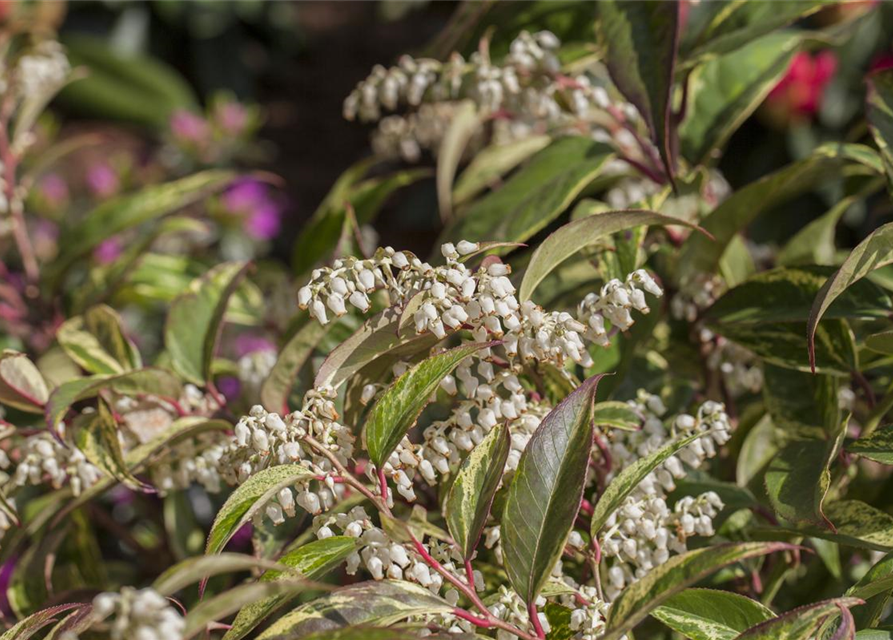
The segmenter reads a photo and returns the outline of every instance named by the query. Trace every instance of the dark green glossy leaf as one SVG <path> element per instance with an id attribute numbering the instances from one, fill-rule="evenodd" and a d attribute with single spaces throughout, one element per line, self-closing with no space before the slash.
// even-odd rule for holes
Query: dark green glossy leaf
<path id="1" fill-rule="evenodd" d="M 831 376 L 796 372 L 768 364 L 763 366 L 764 374 L 763 398 L 766 408 L 775 426 L 785 432 L 788 437 L 796 438 L 826 436 L 836 439 L 840 431 L 841 426 L 838 393 L 839 382 Z"/>
<path id="2" fill-rule="evenodd" d="M 582 500 L 585 478 L 593 442 L 592 408 L 598 383 L 602 376 L 594 376 L 586 381 L 552 410 L 536 429 L 522 455 L 508 493 L 501 520 L 501 533 L 506 569 L 510 583 L 525 602 L 533 602 L 547 580 L 564 547 Z"/>
<path id="3" fill-rule="evenodd" d="M 364 429 L 363 436 L 365 449 L 369 452 L 371 461 L 379 468 L 383 465 L 407 432 L 414 424 L 445 376 L 452 372 L 464 359 L 481 349 L 493 346 L 498 343 L 471 343 L 445 351 L 429 358 L 416 365 L 395 381 L 381 396 L 371 410 Z"/>
<path id="4" fill-rule="evenodd" d="M 568 258 L 585 247 L 593 244 L 600 239 L 623 230 L 648 225 L 677 225 L 695 228 L 694 226 L 681 220 L 645 210 L 625 210 L 621 211 L 609 211 L 592 215 L 566 224 L 554 232 L 539 245 L 531 258 L 519 289 L 519 300 L 523 301 L 529 299 L 538 284 L 552 271 Z"/>
<path id="5" fill-rule="evenodd" d="M 672 177 L 674 170 L 672 92 L 679 33 L 679 3 L 648 0 L 637 2 L 625 2 L 621 0 L 600 0 L 597 4 L 596 34 L 604 51 L 604 61 L 617 88 L 638 110 L 648 127 L 665 166 L 667 175 Z"/>
<path id="6" fill-rule="evenodd" d="M 665 563 L 653 569 L 642 578 L 627 587 L 613 603 L 608 616 L 607 627 L 602 640 L 617 640 L 630 631 L 652 611 L 686 588 L 725 566 L 748 559 L 792 548 L 784 543 L 745 542 L 723 544 L 694 550 L 672 557 Z"/>
<path id="7" fill-rule="evenodd" d="M 225 312 L 230 299 L 249 265 L 244 262 L 230 262 L 219 265 L 191 283 L 188 290 L 177 297 L 171 305 L 165 327 L 165 346 L 170 357 L 173 368 L 183 377 L 194 384 L 203 385 L 210 380 L 210 369 Z"/>
<path id="8" fill-rule="evenodd" d="M 489 241 L 495 239 L 510 242 L 524 242 L 547 225 L 566 209 L 581 192 L 600 172 L 613 156 L 613 150 L 607 145 L 578 137 L 566 137 L 552 143 L 535 156 L 500 188 L 479 200 L 443 232 L 441 241 Z"/>
<path id="9" fill-rule="evenodd" d="M 893 553 L 888 553 L 877 562 L 848 590 L 845 595 L 860 598 L 866 601 L 865 605 L 857 608 L 853 613 L 857 628 L 864 628 L 876 626 L 881 618 L 893 588 Z"/>
<path id="10" fill-rule="evenodd" d="M 893 263 L 893 223 L 888 223 L 876 229 L 852 251 L 835 274 L 828 279 L 816 297 L 810 313 L 807 329 L 808 348 L 811 366 L 815 369 L 817 359 L 816 334 L 820 321 L 833 302 L 837 299 L 849 288 L 876 269 Z"/>
<path id="11" fill-rule="evenodd" d="M 462 463 L 451 486 L 444 508 L 447 523 L 451 535 L 466 559 L 471 559 L 491 510 L 492 503 L 505 471 L 505 465 L 510 449 L 511 438 L 508 427 L 504 424 L 497 424 L 490 432 L 468 455 Z"/>
<path id="12" fill-rule="evenodd" d="M 893 465 L 893 425 L 887 425 L 879 428 L 868 436 L 859 439 L 847 446 L 846 448 L 848 452 L 853 453 L 874 461 L 889 465 Z"/>
<path id="13" fill-rule="evenodd" d="M 711 589 L 691 588 L 683 591 L 672 597 L 661 606 L 652 611 L 651 615 L 678 633 L 692 640 L 733 640 L 742 632 L 755 625 L 775 617 L 772 611 L 760 603 L 744 596 L 729 592 Z"/>

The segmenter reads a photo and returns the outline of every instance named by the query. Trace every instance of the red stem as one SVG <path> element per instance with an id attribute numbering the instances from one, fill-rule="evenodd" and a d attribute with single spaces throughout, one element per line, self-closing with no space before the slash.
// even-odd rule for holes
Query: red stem
<path id="1" fill-rule="evenodd" d="M 528 613 L 530 621 L 539 639 L 545 639 L 546 635 L 539 620 L 538 612 L 534 601 L 531 601 L 528 605 Z"/>
<path id="2" fill-rule="evenodd" d="M 381 467 L 377 471 L 379 482 L 381 497 L 384 504 L 387 505 L 388 503 L 388 488 L 387 479 L 384 471 Z"/>

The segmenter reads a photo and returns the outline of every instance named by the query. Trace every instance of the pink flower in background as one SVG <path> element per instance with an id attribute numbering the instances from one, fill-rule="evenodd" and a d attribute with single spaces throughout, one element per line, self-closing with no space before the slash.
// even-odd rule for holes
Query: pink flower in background
<path id="1" fill-rule="evenodd" d="M 97 163 L 89 168 L 86 178 L 86 184 L 93 195 L 99 198 L 107 198 L 118 192 L 120 185 L 120 181 L 118 175 L 108 164 L 102 163 Z"/>
<path id="2" fill-rule="evenodd" d="M 227 133 L 234 135 L 238 135 L 243 132 L 248 122 L 248 113 L 244 106 L 237 102 L 224 102 L 217 107 L 214 115 L 221 128 Z"/>
<path id="3" fill-rule="evenodd" d="M 833 52 L 826 50 L 813 55 L 807 52 L 800 52 L 795 55 L 786 74 L 768 95 L 767 102 L 771 107 L 779 110 L 791 117 L 812 116 L 818 112 L 824 91 L 836 71 L 837 59 Z"/>
<path id="4" fill-rule="evenodd" d="M 231 402 L 237 400 L 241 393 L 241 383 L 237 376 L 223 376 L 217 379 L 216 384 L 218 391 L 223 394 L 227 401 Z"/>
<path id="5" fill-rule="evenodd" d="M 18 556 L 11 556 L 0 568 L 0 612 L 5 616 L 12 616 L 13 614 L 8 598 L 7 593 L 11 578 L 18 560 Z"/>
<path id="6" fill-rule="evenodd" d="M 39 187 L 39 193 L 50 207 L 55 209 L 60 207 L 67 203 L 69 196 L 68 186 L 65 180 L 57 174 L 53 173 L 49 173 L 40 180 Z"/>
<path id="7" fill-rule="evenodd" d="M 121 240 L 117 236 L 104 241 L 94 249 L 93 254 L 94 259 L 101 264 L 109 264 L 118 258 L 123 251 L 123 246 Z"/>
<path id="8" fill-rule="evenodd" d="M 241 357 L 253 353 L 261 351 L 276 351 L 276 345 L 271 341 L 264 337 L 250 334 L 241 334 L 235 340 L 235 350 L 237 357 Z"/>
<path id="9" fill-rule="evenodd" d="M 172 115 L 170 119 L 170 128 L 173 135 L 178 141 L 186 143 L 201 143 L 207 138 L 209 131 L 209 127 L 207 121 L 202 117 L 186 110 L 177 110 Z"/>
<path id="10" fill-rule="evenodd" d="M 248 235 L 259 240 L 267 240 L 272 238 L 280 231 L 282 208 L 270 195 L 267 185 L 256 180 L 247 179 L 236 182 L 222 197 L 222 203 L 228 212 L 243 219 L 243 228 Z"/>

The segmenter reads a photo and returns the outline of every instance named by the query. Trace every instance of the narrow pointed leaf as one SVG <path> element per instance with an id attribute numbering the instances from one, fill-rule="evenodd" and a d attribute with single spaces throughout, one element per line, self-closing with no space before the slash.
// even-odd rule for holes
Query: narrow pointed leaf
<path id="1" fill-rule="evenodd" d="M 219 265 L 190 284 L 189 290 L 176 298 L 171 305 L 165 327 L 165 346 L 170 356 L 173 369 L 193 384 L 203 385 L 210 379 L 210 369 L 227 304 L 248 267 L 248 262 L 231 262 Z"/>
<path id="2" fill-rule="evenodd" d="M 591 245 L 602 238 L 627 229 L 648 225 L 670 226 L 675 225 L 697 228 L 696 226 L 681 220 L 646 210 L 622 210 L 599 213 L 566 224 L 548 236 L 536 250 L 532 256 L 519 289 L 519 301 L 528 300 L 539 283 L 564 261 L 585 247 Z"/>
<path id="3" fill-rule="evenodd" d="M 681 635 L 692 640 L 732 640 L 748 628 L 775 617 L 774 613 L 759 602 L 738 594 L 714 589 L 690 588 L 672 597 L 663 605 L 652 611 L 651 615 Z"/>
<path id="4" fill-rule="evenodd" d="M 71 610 L 89 606 L 79 603 L 70 603 L 53 606 L 39 611 L 18 622 L 7 630 L 0 636 L 0 640 L 27 640 L 32 637 L 45 627 L 57 621 L 60 615 L 65 614 Z"/>
<path id="5" fill-rule="evenodd" d="M 736 640 L 808 640 L 813 637 L 827 618 L 844 609 L 860 605 L 864 602 L 857 598 L 837 598 L 797 608 L 770 620 L 754 626 L 737 636 Z M 855 629 L 851 629 L 849 637 L 854 633 Z"/>
<path id="6" fill-rule="evenodd" d="M 265 469 L 252 476 L 232 493 L 218 512 L 210 531 L 206 546 L 206 555 L 215 554 L 222 551 L 229 539 L 262 508 L 283 488 L 291 486 L 313 477 L 314 473 L 306 466 L 298 464 L 276 466 Z"/>
<path id="7" fill-rule="evenodd" d="M 458 470 L 445 505 L 446 519 L 450 533 L 466 559 L 470 559 L 477 545 L 491 509 L 492 503 L 503 476 L 510 448 L 511 438 L 508 427 L 504 424 L 497 424 L 490 432 L 467 456 Z"/>
<path id="8" fill-rule="evenodd" d="M 596 32 L 604 49 L 605 63 L 616 86 L 637 109 L 648 126 L 671 181 L 674 170 L 672 92 L 679 33 L 679 3 L 648 0 L 637 2 L 625 2 L 621 0 L 601 0 L 597 4 Z"/>
<path id="9" fill-rule="evenodd" d="M 893 223 L 888 223 L 876 229 L 852 251 L 835 274 L 828 279 L 816 297 L 810 312 L 807 328 L 808 349 L 811 368 L 815 370 L 816 361 L 815 334 L 820 321 L 831 304 L 851 286 L 876 269 L 893 263 Z"/>
<path id="10" fill-rule="evenodd" d="M 534 154 L 546 147 L 552 139 L 546 135 L 534 135 L 508 143 L 492 144 L 476 154 L 467 167 L 460 175 L 453 190 L 453 201 L 456 206 L 463 204 L 485 189 L 499 182 L 502 177 Z"/>
<path id="11" fill-rule="evenodd" d="M 501 528 L 506 570 L 511 584 L 525 602 L 533 602 L 546 582 L 563 550 L 581 503 L 587 469 L 594 437 L 592 415 L 595 393 L 601 376 L 594 376 L 586 381 L 552 410 L 536 429 L 522 455 L 507 496 L 502 515 Z"/>
<path id="12" fill-rule="evenodd" d="M 704 437 L 706 432 L 699 432 L 677 440 L 642 458 L 625 468 L 609 483 L 595 505 L 591 521 L 591 535 L 597 536 L 611 515 L 636 488 L 643 479 L 656 468 L 681 449 L 700 437 Z"/>
<path id="13" fill-rule="evenodd" d="M 459 363 L 470 355 L 483 348 L 494 346 L 495 342 L 488 343 L 471 343 L 442 352 L 423 361 L 408 371 L 394 382 L 381 396 L 370 412 L 363 435 L 365 447 L 370 455 L 370 460 L 379 468 L 384 464 L 406 433 L 414 424 L 445 376 L 452 372 Z"/>
<path id="14" fill-rule="evenodd" d="M 857 628 L 866 628 L 876 626 L 880 620 L 886 607 L 889 597 L 893 591 L 893 553 L 888 553 L 874 564 L 844 595 L 859 598 L 866 601 L 865 605 L 857 608 L 854 613 Z"/>
<path id="15" fill-rule="evenodd" d="M 453 211 L 452 192 L 455 175 L 469 142 L 481 126 L 481 120 L 473 101 L 462 101 L 456 108 L 451 118 L 450 123 L 441 142 L 437 155 L 436 185 L 440 215 L 442 220 L 451 220 Z"/>
<path id="16" fill-rule="evenodd" d="M 318 580 L 337 567 L 352 553 L 357 549 L 357 540 L 348 536 L 334 536 L 329 538 L 313 541 L 285 554 L 278 560 L 278 564 L 288 567 L 301 576 L 309 580 Z M 275 595 L 258 601 L 243 608 L 234 619 L 231 629 L 224 635 L 224 640 L 241 640 L 274 611 L 292 600 L 288 595 Z M 277 570 L 271 570 L 264 573 L 259 579 L 263 582 L 292 579 L 295 575 Z"/>
<path id="17" fill-rule="evenodd" d="M 793 549 L 791 545 L 775 542 L 748 542 L 744 543 L 728 543 L 694 550 L 670 558 L 667 562 L 654 568 L 642 578 L 627 587 L 613 603 L 609 613 L 605 633 L 600 640 L 617 640 L 630 631 L 653 610 L 662 605 L 679 592 L 725 566 L 778 551 Z"/>
<path id="18" fill-rule="evenodd" d="M 190 585 L 212 576 L 223 574 L 250 571 L 255 569 L 282 570 L 287 567 L 276 562 L 241 553 L 222 553 L 211 556 L 198 556 L 189 558 L 169 568 L 154 581 L 152 588 L 165 596 L 170 596 Z M 294 573 L 288 577 L 295 578 Z"/>

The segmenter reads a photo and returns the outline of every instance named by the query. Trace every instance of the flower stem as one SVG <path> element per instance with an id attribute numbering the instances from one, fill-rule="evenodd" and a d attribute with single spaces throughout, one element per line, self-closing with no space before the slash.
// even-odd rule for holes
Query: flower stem
<path id="1" fill-rule="evenodd" d="M 531 601 L 528 605 L 528 613 L 530 621 L 536 633 L 536 638 L 545 639 L 546 635 L 539 620 L 539 616 L 535 602 L 536 601 Z"/>

